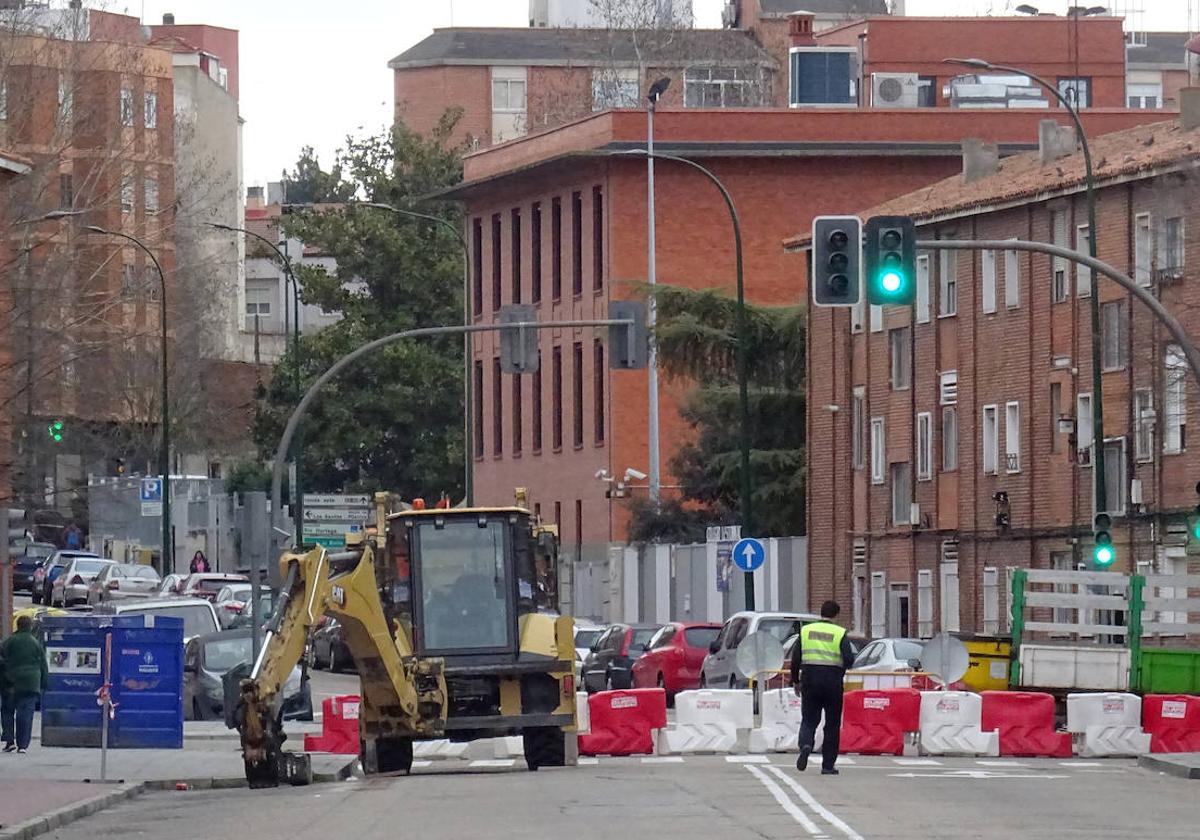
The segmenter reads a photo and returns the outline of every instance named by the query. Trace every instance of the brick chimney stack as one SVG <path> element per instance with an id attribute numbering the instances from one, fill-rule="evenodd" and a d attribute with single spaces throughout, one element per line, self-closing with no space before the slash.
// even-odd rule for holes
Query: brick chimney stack
<path id="1" fill-rule="evenodd" d="M 788 15 L 790 45 L 794 47 L 816 46 L 813 26 L 814 20 L 814 13 L 799 11 Z"/>

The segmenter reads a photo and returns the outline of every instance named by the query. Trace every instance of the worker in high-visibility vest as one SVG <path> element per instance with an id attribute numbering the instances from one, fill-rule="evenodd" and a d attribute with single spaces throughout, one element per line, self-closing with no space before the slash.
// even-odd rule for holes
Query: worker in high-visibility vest
<path id="1" fill-rule="evenodd" d="M 833 622 L 841 610 L 836 601 L 825 601 L 820 609 L 821 621 L 803 625 L 793 651 L 790 672 L 795 693 L 802 699 L 802 720 L 799 735 L 799 755 L 796 765 L 798 770 L 804 771 L 814 747 L 816 728 L 824 715 L 824 728 L 822 754 L 822 775 L 838 775 L 835 765 L 839 749 L 845 672 L 853 663 L 854 653 L 845 629 Z"/>

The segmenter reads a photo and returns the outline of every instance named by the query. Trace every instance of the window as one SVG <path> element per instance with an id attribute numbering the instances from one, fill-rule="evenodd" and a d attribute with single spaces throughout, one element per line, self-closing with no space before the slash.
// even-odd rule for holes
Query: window
<path id="1" fill-rule="evenodd" d="M 572 193 L 571 209 L 572 219 L 572 289 L 574 297 L 582 296 L 583 284 L 582 228 L 582 193 L 577 191 Z"/>
<path id="2" fill-rule="evenodd" d="M 552 281 L 552 300 L 556 302 L 561 299 L 562 289 L 562 214 L 561 199 L 556 197 L 552 201 L 551 213 Z"/>
<path id="3" fill-rule="evenodd" d="M 492 75 L 492 108 L 493 112 L 525 114 L 526 108 L 526 98 L 527 82 L 524 68 L 511 68 L 520 72 L 508 73 L 506 68 L 493 68 Z"/>
<path id="4" fill-rule="evenodd" d="M 637 69 L 597 68 L 592 71 L 592 111 L 598 111 L 614 108 L 637 108 L 640 104 L 640 95 L 638 74 Z"/>
<path id="5" fill-rule="evenodd" d="M 762 76 L 757 67 L 717 66 L 687 67 L 684 72 L 684 105 L 688 108 L 720 108 L 755 107 L 761 104 Z"/>
<path id="6" fill-rule="evenodd" d="M 880 484 L 884 481 L 885 461 L 885 421 L 883 417 L 871 418 L 871 475 L 873 484 Z"/>
<path id="7" fill-rule="evenodd" d="M 246 329 L 252 331 L 256 329 L 256 320 L 258 330 L 268 329 L 266 322 L 271 316 L 272 307 L 271 300 L 271 290 L 267 288 L 255 287 L 247 287 L 245 293 Z M 139 287 L 135 265 L 126 264 L 123 271 L 122 286 L 123 293 L 130 295 L 136 293 Z"/>
<path id="8" fill-rule="evenodd" d="M 932 415 L 927 412 L 917 413 L 916 424 L 916 433 L 917 477 L 918 481 L 932 479 Z"/>
<path id="9" fill-rule="evenodd" d="M 159 210 L 158 201 L 158 181 L 154 178 L 144 178 L 144 208 L 147 213 L 155 213 Z"/>
<path id="10" fill-rule="evenodd" d="M 892 524 L 897 526 L 911 524 L 911 485 L 910 464 L 907 462 L 891 463 L 889 467 L 892 502 Z"/>
<path id="11" fill-rule="evenodd" d="M 1154 443 L 1154 424 L 1153 391 L 1149 387 L 1135 390 L 1134 399 L 1135 450 L 1135 457 L 1138 462 L 1148 462 L 1153 459 Z"/>
<path id="12" fill-rule="evenodd" d="M 939 377 L 939 403 L 942 405 L 953 405 L 957 403 L 957 370 L 949 370 L 941 373 Z"/>
<path id="13" fill-rule="evenodd" d="M 955 406 L 947 406 L 942 409 L 942 470 L 948 472 L 957 470 L 958 425 L 957 420 L 957 410 Z"/>
<path id="14" fill-rule="evenodd" d="M 958 263 L 957 252 L 953 251 L 940 251 L 939 256 L 939 317 L 947 317 L 956 315 L 957 309 L 957 267 Z"/>
<path id="15" fill-rule="evenodd" d="M 148 129 L 156 129 L 157 125 L 157 114 L 158 100 L 157 93 L 152 91 L 148 91 L 144 93 L 144 127 Z"/>
<path id="16" fill-rule="evenodd" d="M 578 448 L 583 446 L 584 438 L 584 420 L 583 397 L 584 392 L 583 373 L 583 346 L 581 342 L 575 342 L 573 346 L 572 368 L 573 380 L 573 445 Z"/>
<path id="17" fill-rule="evenodd" d="M 931 315 L 930 304 L 930 258 L 928 254 L 919 254 L 916 260 L 916 319 L 918 323 L 928 323 Z"/>
<path id="18" fill-rule="evenodd" d="M 982 470 L 988 474 L 996 474 L 998 469 L 998 410 L 996 405 L 985 405 L 982 410 Z"/>
<path id="19" fill-rule="evenodd" d="M 1058 382 L 1051 382 L 1050 386 L 1049 405 L 1050 403 L 1049 419 L 1051 427 L 1050 431 L 1051 453 L 1057 453 L 1061 451 L 1061 435 L 1059 429 L 1059 424 L 1062 413 L 1062 385 Z"/>
<path id="20" fill-rule="evenodd" d="M 576 558 L 580 557 L 582 552 L 583 534 L 583 521 L 582 500 L 576 499 L 574 504 L 575 510 L 575 554 Z M 635 643 L 636 639 L 637 631 L 635 631 Z"/>
<path id="21" fill-rule="evenodd" d="M 562 380 L 562 351 L 560 346 L 554 346 L 552 353 L 552 446 L 555 451 L 561 450 L 563 441 Z"/>
<path id="22" fill-rule="evenodd" d="M 918 107 L 936 107 L 937 103 L 937 77 L 933 75 L 923 75 L 918 77 L 917 104 Z"/>
<path id="23" fill-rule="evenodd" d="M 60 113 L 63 119 L 64 123 L 70 120 L 73 115 L 73 91 L 71 81 L 66 74 L 60 73 L 58 80 L 58 95 L 57 99 Z M 129 125 L 132 125 L 132 113 L 130 119 Z M 130 107 L 132 112 L 132 101 Z"/>
<path id="24" fill-rule="evenodd" d="M 1076 294 L 1080 297 L 1089 297 L 1092 292 L 1092 283 L 1091 268 L 1085 265 L 1076 263 Z M 1076 235 L 1075 250 L 1082 255 L 1090 255 L 1090 230 L 1088 225 L 1078 225 Z"/>
<path id="25" fill-rule="evenodd" d="M 594 440 L 596 445 L 602 444 L 605 439 L 605 414 L 606 410 L 605 397 L 605 371 L 604 348 L 603 342 L 599 339 L 595 339 L 593 349 Z"/>
<path id="26" fill-rule="evenodd" d="M 119 95 L 119 114 L 121 126 L 132 127 L 134 123 L 133 91 L 129 88 L 121 88 Z M 63 101 L 62 94 L 62 86 L 60 82 L 60 105 Z"/>
<path id="27" fill-rule="evenodd" d="M 994 567 L 984 567 L 982 575 L 982 595 L 983 617 L 982 626 L 984 635 L 997 635 L 1000 630 L 1000 615 L 999 576 L 998 569 Z"/>
<path id="28" fill-rule="evenodd" d="M 895 390 L 910 388 L 911 383 L 911 354 L 910 327 L 903 327 L 889 331 L 889 339 L 891 370 L 891 387 Z"/>
<path id="29" fill-rule="evenodd" d="M 865 295 L 863 295 L 856 304 L 853 305 L 850 309 L 851 333 L 858 333 L 862 332 L 865 315 Z"/>
<path id="30" fill-rule="evenodd" d="M 270 307 L 269 303 L 266 299 L 265 294 L 260 296 L 259 292 L 265 292 L 265 290 L 250 288 L 246 289 L 246 299 L 247 329 L 253 329 L 253 316 L 257 313 L 261 318 L 264 314 L 269 315 Z M 125 297 L 131 297 L 137 293 L 138 287 L 136 267 L 131 263 L 125 263 L 122 267 L 122 279 L 121 294 Z M 266 311 L 260 311 L 260 297 L 266 305 Z"/>
<path id="31" fill-rule="evenodd" d="M 1170 345 L 1166 348 L 1164 378 L 1164 409 L 1163 452 L 1169 454 L 1176 454 L 1184 451 L 1186 447 L 1186 422 L 1187 418 L 1186 397 L 1186 386 L 1188 371 L 1184 355 L 1178 345 Z"/>
<path id="32" fill-rule="evenodd" d="M 1020 471 L 1020 413 L 1019 402 L 1011 401 L 1006 403 L 1005 422 L 1005 437 L 1006 469 L 1007 473 L 1016 473 Z"/>
<path id="33" fill-rule="evenodd" d="M 542 216 L 540 203 L 533 203 L 531 210 L 531 300 L 535 304 L 540 303 L 542 295 Z"/>
<path id="34" fill-rule="evenodd" d="M 511 378 L 512 404 L 511 412 L 512 432 L 512 453 L 515 457 L 523 452 L 523 407 L 522 376 L 514 374 Z"/>
<path id="35" fill-rule="evenodd" d="M 1005 303 L 1007 308 L 1017 308 L 1020 304 L 1020 252 L 1013 250 L 1005 251 L 1004 276 Z"/>
<path id="36" fill-rule="evenodd" d="M 1057 84 L 1059 93 L 1076 108 L 1086 108 L 1091 107 L 1091 77 L 1058 77 Z"/>
<path id="37" fill-rule="evenodd" d="M 472 219 L 472 252 L 473 294 L 473 313 L 478 318 L 482 313 L 483 305 L 482 254 L 482 221 L 479 217 Z"/>
<path id="38" fill-rule="evenodd" d="M 886 572 L 871 572 L 870 611 L 871 636 L 877 638 L 887 635 L 886 617 L 887 613 Z"/>
<path id="39" fill-rule="evenodd" d="M 869 305 L 869 312 L 870 322 L 869 327 L 871 332 L 878 332 L 882 331 L 883 325 L 883 307 L 879 305 Z"/>
<path id="40" fill-rule="evenodd" d="M 1104 442 L 1104 457 L 1105 489 L 1108 514 L 1119 516 L 1126 514 L 1128 483 L 1126 476 L 1125 445 L 1124 437 L 1106 438 Z"/>
<path id="41" fill-rule="evenodd" d="M 933 637 L 933 570 L 917 570 L 917 633 L 919 638 L 927 639 Z"/>
<path id="42" fill-rule="evenodd" d="M 958 542 L 954 540 L 945 540 L 941 545 L 940 585 L 941 629 L 946 632 L 960 632 L 960 598 L 959 585 Z"/>
<path id="43" fill-rule="evenodd" d="M 1126 366 L 1127 324 L 1127 315 L 1123 300 L 1101 304 L 1101 323 L 1102 369 L 1106 371 L 1119 370 Z"/>
<path id="44" fill-rule="evenodd" d="M 1090 450 L 1093 440 L 1093 428 L 1092 395 L 1088 394 L 1078 394 L 1076 400 L 1076 443 L 1080 464 L 1090 464 Z"/>
<path id="45" fill-rule="evenodd" d="M 60 209 L 70 209 L 73 204 L 73 176 L 67 172 L 60 174 L 60 188 L 59 205 Z"/>
<path id="46" fill-rule="evenodd" d="M 502 254 L 501 249 L 502 235 L 501 216 L 497 212 L 491 216 L 491 272 L 492 276 L 491 287 L 491 308 L 494 313 L 501 308 L 502 283 Z"/>
<path id="47" fill-rule="evenodd" d="M 535 454 L 539 454 L 542 449 L 543 427 L 543 410 L 542 387 L 544 372 L 539 351 L 539 361 L 538 368 L 532 376 L 532 449 Z"/>
<path id="48" fill-rule="evenodd" d="M 1069 295 L 1068 284 L 1068 261 L 1061 257 L 1053 257 L 1051 262 L 1052 266 L 1052 302 L 1057 303 L 1066 301 Z M 1067 238 L 1067 214 L 1065 209 L 1051 211 L 1051 226 L 1052 244 L 1065 248 L 1068 247 Z"/>
<path id="49" fill-rule="evenodd" d="M 594 186 L 592 190 L 592 204 L 593 228 L 592 233 L 593 291 L 598 292 L 603 289 L 604 267 L 604 214 L 603 191 L 601 186 Z"/>
<path id="50" fill-rule="evenodd" d="M 981 257 L 982 265 L 982 312 L 986 314 L 994 313 L 996 309 L 996 252 L 991 250 L 984 250 Z"/>
<path id="51" fill-rule="evenodd" d="M 1140 84 L 1126 83 L 1126 90 L 1128 107 L 1134 109 L 1157 109 L 1161 107 L 1163 100 L 1161 83 L 1144 83 Z"/>
<path id="52" fill-rule="evenodd" d="M 134 179 L 130 176 L 123 176 L 121 183 L 121 208 L 123 213 L 132 213 L 134 209 L 135 193 Z"/>
<path id="53" fill-rule="evenodd" d="M 1152 277 L 1153 251 L 1153 239 L 1150 214 L 1146 213 L 1135 216 L 1135 264 L 1134 279 L 1139 285 L 1150 286 Z"/>
<path id="54" fill-rule="evenodd" d="M 851 433 L 852 465 L 853 469 L 858 470 L 864 468 L 864 423 L 865 401 L 865 386 L 855 386 L 853 390 L 851 418 Z"/>
<path id="55" fill-rule="evenodd" d="M 837 105 L 855 104 L 856 99 L 857 49 L 839 50 L 826 48 L 810 49 L 801 48 L 789 51 L 789 105 L 793 107 L 802 106 Z"/>
<path id="56" fill-rule="evenodd" d="M 1164 220 L 1163 252 L 1161 262 L 1161 270 L 1164 275 L 1170 278 L 1177 278 L 1182 276 L 1184 264 L 1184 225 L 1183 218 L 1176 216 Z"/>
<path id="57" fill-rule="evenodd" d="M 496 355 L 493 359 L 492 372 L 492 407 L 493 457 L 500 457 L 503 453 L 503 431 L 502 427 L 503 411 L 503 388 L 502 373 L 500 357 Z"/>
<path id="58" fill-rule="evenodd" d="M 510 214 L 510 242 L 511 300 L 513 304 L 520 304 L 522 300 L 522 232 L 521 213 L 518 208 L 513 208 Z"/>
<path id="59" fill-rule="evenodd" d="M 484 455 L 484 369 L 482 360 L 476 360 L 474 364 L 474 427 L 473 441 L 474 457 L 481 459 Z"/>

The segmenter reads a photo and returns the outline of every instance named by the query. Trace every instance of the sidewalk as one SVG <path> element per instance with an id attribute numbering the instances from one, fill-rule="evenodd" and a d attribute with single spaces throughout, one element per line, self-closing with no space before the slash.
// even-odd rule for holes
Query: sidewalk
<path id="1" fill-rule="evenodd" d="M 1200 753 L 1160 753 L 1142 756 L 1138 761 L 1140 767 L 1185 779 L 1200 779 Z"/>

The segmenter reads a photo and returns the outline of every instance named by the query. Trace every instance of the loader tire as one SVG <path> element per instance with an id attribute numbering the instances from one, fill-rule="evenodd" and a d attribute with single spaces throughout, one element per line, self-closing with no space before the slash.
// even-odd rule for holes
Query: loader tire
<path id="1" fill-rule="evenodd" d="M 413 739 L 398 737 L 377 737 L 371 744 L 363 743 L 362 755 L 364 772 L 371 774 L 378 774 L 402 772 L 410 773 L 413 761 Z"/>
<path id="2" fill-rule="evenodd" d="M 542 767 L 565 766 L 565 734 L 560 727 L 534 727 L 523 730 L 522 735 L 526 763 L 529 771 L 535 771 Z"/>

